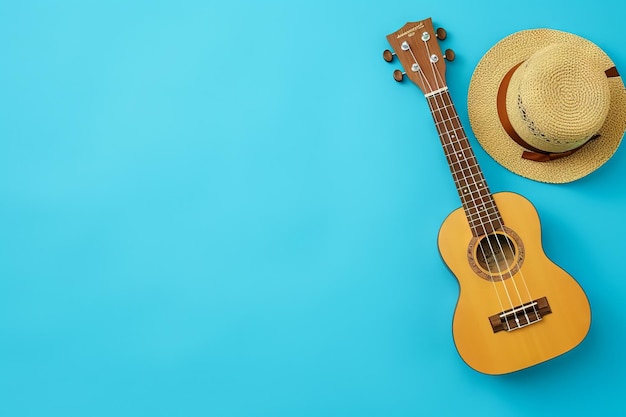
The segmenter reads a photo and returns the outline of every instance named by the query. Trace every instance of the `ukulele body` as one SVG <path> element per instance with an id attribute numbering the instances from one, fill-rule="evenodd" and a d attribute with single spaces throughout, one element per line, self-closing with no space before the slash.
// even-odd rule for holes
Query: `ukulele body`
<path id="1" fill-rule="evenodd" d="M 585 337 L 590 327 L 591 315 L 589 303 L 583 290 L 575 280 L 546 256 L 542 248 L 540 222 L 536 210 L 528 200 L 517 194 L 504 192 L 493 195 L 505 226 L 497 236 L 491 235 L 491 240 L 484 236 L 473 237 L 463 209 L 459 208 L 448 216 L 441 227 L 438 238 L 439 251 L 444 261 L 459 282 L 460 292 L 453 319 L 453 337 L 458 353 L 470 367 L 484 374 L 503 374 L 526 368 L 563 354 L 578 345 Z M 485 256 L 493 248 L 502 253 L 495 257 Z"/>

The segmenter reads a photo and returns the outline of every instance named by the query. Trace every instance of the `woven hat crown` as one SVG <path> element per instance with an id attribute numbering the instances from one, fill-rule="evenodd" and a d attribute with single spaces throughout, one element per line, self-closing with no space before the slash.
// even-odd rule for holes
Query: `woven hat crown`
<path id="1" fill-rule="evenodd" d="M 606 75 L 591 53 L 578 45 L 565 43 L 557 43 L 545 47 L 537 51 L 518 67 L 511 79 L 507 92 L 506 111 L 514 129 L 529 145 L 547 152 L 561 152 L 577 148 L 598 133 L 605 121 L 610 108 L 610 90 Z"/>

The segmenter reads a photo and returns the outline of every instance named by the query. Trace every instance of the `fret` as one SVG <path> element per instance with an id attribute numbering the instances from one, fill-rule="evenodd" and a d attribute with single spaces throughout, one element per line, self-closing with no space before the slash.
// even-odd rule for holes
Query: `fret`
<path id="1" fill-rule="evenodd" d="M 472 167 L 468 167 L 457 169 L 451 168 L 450 170 L 453 176 L 458 179 L 460 185 L 464 187 L 475 186 L 481 188 L 486 187 L 486 182 L 484 177 L 481 172 L 476 172 L 474 166 L 470 166 Z M 479 184 L 483 184 L 480 187 Z"/>
<path id="2" fill-rule="evenodd" d="M 480 211 L 491 209 L 496 209 L 495 202 L 486 195 L 484 195 L 477 199 L 466 200 L 467 203 L 471 202 L 473 204 L 467 204 L 466 209 L 468 213 L 476 213 Z"/>
<path id="3" fill-rule="evenodd" d="M 494 231 L 503 226 L 502 225 L 499 216 L 495 216 L 480 218 L 482 219 L 472 220 L 468 221 L 470 228 L 488 227 L 495 228 Z"/>
<path id="4" fill-rule="evenodd" d="M 475 205 L 478 206 L 482 201 L 482 199 L 464 199 L 463 204 L 467 207 L 465 211 L 469 216 L 474 215 L 482 215 L 482 213 L 490 214 L 490 210 L 497 214 L 498 213 L 497 206 L 491 205 L 488 207 L 481 208 L 471 207 Z"/>
<path id="5" fill-rule="evenodd" d="M 475 161 L 469 161 L 470 158 L 462 160 L 455 160 L 448 157 L 448 162 L 450 166 L 451 173 L 460 179 L 464 179 L 464 177 L 472 180 L 472 183 L 484 182 L 484 177 L 479 173 L 471 171 L 475 165 Z"/>
<path id="6" fill-rule="evenodd" d="M 487 196 L 490 194 L 488 189 L 482 181 L 470 183 L 461 183 L 459 180 L 457 186 L 458 184 L 462 196 L 472 196 L 473 194 L 477 194 L 481 196 L 485 195 Z"/>
<path id="7" fill-rule="evenodd" d="M 460 129 L 460 126 L 454 127 L 452 121 L 453 123 L 453 119 L 449 119 L 445 118 L 446 117 L 442 115 L 442 120 L 439 121 L 438 122 L 436 118 L 435 125 L 439 127 L 444 125 L 446 131 L 452 130 L 456 130 Z M 446 127 L 447 126 L 452 126 L 450 127 Z M 448 125 L 445 124 L 447 123 Z"/>
<path id="8" fill-rule="evenodd" d="M 479 192 L 483 189 L 484 194 L 489 195 L 489 191 L 485 184 L 484 177 L 479 174 L 467 174 L 468 169 L 464 169 L 460 171 L 451 171 L 457 183 L 459 190 L 459 195 L 464 195 L 473 190 L 473 192 Z"/>
<path id="9" fill-rule="evenodd" d="M 475 183 L 484 181 L 484 178 L 481 173 L 473 171 L 474 167 L 475 166 L 471 166 L 466 168 L 462 168 L 458 170 L 453 170 L 452 173 L 456 176 L 461 179 L 471 179 Z"/>
<path id="10" fill-rule="evenodd" d="M 467 215 L 470 222 L 475 222 L 485 219 L 483 218 L 488 218 L 493 215 L 494 216 L 498 215 L 497 207 L 494 207 L 482 209 L 476 209 L 474 213 L 471 209 L 466 210 Z"/>
<path id="11" fill-rule="evenodd" d="M 476 173 L 472 171 L 472 166 L 475 164 L 468 165 L 466 160 L 458 161 L 448 159 L 449 164 L 450 168 L 452 174 L 460 179 L 466 178 L 472 180 L 472 184 L 485 181 L 480 173 Z"/>
<path id="12" fill-rule="evenodd" d="M 450 139 L 443 145 L 447 156 L 454 158 L 458 161 L 463 161 L 468 158 L 473 158 L 474 156 L 469 147 L 467 147 L 467 142 Z M 471 152 L 465 152 L 469 150 Z"/>
<path id="13" fill-rule="evenodd" d="M 460 196 L 466 203 L 472 203 L 477 202 L 484 198 L 489 196 L 489 192 L 482 189 L 473 190 L 468 186 L 466 187 L 462 187 L 461 191 Z"/>
<path id="14" fill-rule="evenodd" d="M 446 115 L 441 115 L 441 120 L 437 120 L 436 116 L 435 119 L 435 124 L 437 128 L 441 128 L 441 132 L 445 132 L 460 131 L 462 128 L 459 120 L 452 119 L 448 119 L 444 116 Z M 456 121 L 458 123 L 453 123 Z"/>
<path id="15" fill-rule="evenodd" d="M 463 183 L 459 180 L 455 180 L 459 193 L 462 198 L 471 198 L 476 195 L 480 198 L 489 197 L 490 193 L 487 186 L 486 188 L 481 182 L 475 183 Z"/>
<path id="16" fill-rule="evenodd" d="M 491 205 L 495 208 L 495 203 L 490 199 L 488 194 L 479 194 L 477 198 L 471 198 L 473 193 L 471 194 L 469 193 L 462 196 L 463 201 L 468 207 L 468 211 L 470 211 L 476 207 L 481 206 L 487 204 Z"/>
<path id="17" fill-rule="evenodd" d="M 472 157 L 474 156 L 471 152 L 471 148 L 466 140 L 459 140 L 455 138 L 452 138 L 443 145 L 445 151 L 448 156 L 454 157 L 458 159 L 465 159 L 468 157 Z M 470 152 L 465 152 L 469 150 Z"/>
<path id="18" fill-rule="evenodd" d="M 448 91 L 444 90 L 426 97 L 429 104 L 436 128 L 447 160 L 470 227 L 474 236 L 478 236 L 492 232 L 503 226 L 502 219 L 482 173 Z"/>
<path id="19" fill-rule="evenodd" d="M 491 220 L 495 220 L 495 217 L 499 216 L 498 207 L 490 207 L 492 208 L 481 210 L 476 210 L 476 212 L 472 213 L 472 210 L 468 209 L 465 210 L 465 214 L 467 215 L 467 220 L 471 223 L 479 223 L 484 220 L 488 218 Z"/>
<path id="20" fill-rule="evenodd" d="M 445 108 L 446 113 L 453 112 L 455 111 L 454 106 L 449 104 L 445 104 L 441 106 L 438 106 L 438 108 L 434 109 L 436 111 L 443 114 Z"/>
<path id="21" fill-rule="evenodd" d="M 460 163 L 464 162 L 468 163 L 472 165 L 476 165 L 475 157 L 472 151 L 468 146 L 467 140 L 463 141 L 449 141 L 443 145 L 446 156 L 452 163 Z"/>

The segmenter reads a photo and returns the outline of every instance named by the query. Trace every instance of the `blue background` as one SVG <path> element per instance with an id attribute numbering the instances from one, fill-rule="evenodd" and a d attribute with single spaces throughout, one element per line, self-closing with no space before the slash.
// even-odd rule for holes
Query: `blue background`
<path id="1" fill-rule="evenodd" d="M 619 2 L 529 1 L 521 3 L 452 0 L 435 2 L 343 1 L 74 1 L 1 1 L 0 14 L 0 416 L 440 416 L 624 415 L 626 284 L 620 266 L 625 254 L 626 152 L 623 145 L 606 165 L 582 180 L 562 185 L 541 184 L 516 176 L 494 162 L 471 136 L 465 103 L 470 76 L 482 55 L 499 39 L 520 29 L 547 27 L 573 32 L 596 42 L 626 72 L 625 28 Z M 577 349 L 550 362 L 510 375 L 491 377 L 474 372 L 457 357 L 450 326 L 459 286 L 438 255 L 436 236 L 441 222 L 459 203 L 424 97 L 412 83 L 396 84 L 390 75 L 395 67 L 381 60 L 387 36 L 405 23 L 430 17 L 450 34 L 443 47 L 455 49 L 457 60 L 448 65 L 448 84 L 492 191 L 515 190 L 533 201 L 542 218 L 545 253 L 576 277 L 589 296 L 593 313 L 592 331 Z"/>

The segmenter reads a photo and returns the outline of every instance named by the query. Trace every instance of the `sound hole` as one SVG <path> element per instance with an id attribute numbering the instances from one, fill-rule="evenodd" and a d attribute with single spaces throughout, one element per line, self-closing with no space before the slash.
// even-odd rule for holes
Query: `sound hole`
<path id="1" fill-rule="evenodd" d="M 518 271 L 523 259 L 523 247 L 519 238 L 516 233 L 506 228 L 495 233 L 473 239 L 468 252 L 470 264 L 476 273 L 483 278 L 490 280 L 500 280 L 508 278 Z"/>
<path id="2" fill-rule="evenodd" d="M 481 268 L 492 273 L 499 271 L 508 270 L 513 264 L 515 257 L 515 251 L 513 242 L 505 235 L 499 234 L 491 234 L 481 240 L 478 245 L 477 256 L 477 261 Z"/>

